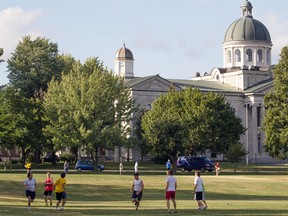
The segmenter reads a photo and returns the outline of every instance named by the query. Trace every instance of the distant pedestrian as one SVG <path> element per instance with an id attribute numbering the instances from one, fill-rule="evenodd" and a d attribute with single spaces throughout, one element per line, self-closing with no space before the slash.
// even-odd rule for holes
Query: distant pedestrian
<path id="1" fill-rule="evenodd" d="M 53 186 L 54 182 L 52 177 L 51 176 L 49 172 L 47 172 L 47 176 L 45 182 L 44 180 L 44 185 L 45 187 L 43 197 L 44 197 L 45 205 L 46 206 L 48 206 L 48 199 L 50 202 L 50 206 L 52 206 L 52 199 L 51 194 L 52 196 Z"/>
<path id="2" fill-rule="evenodd" d="M 171 198 L 174 208 L 174 213 L 177 213 L 176 206 L 176 195 L 177 183 L 176 179 L 173 175 L 173 170 L 168 170 L 168 177 L 166 179 L 166 189 L 165 187 L 166 195 L 166 201 L 168 212 L 169 213 L 171 213 L 170 206 L 170 200 Z"/>
<path id="3" fill-rule="evenodd" d="M 65 174 L 64 172 L 60 174 L 61 178 L 60 178 L 56 181 L 54 185 L 54 189 L 56 196 L 57 201 L 55 211 L 59 210 L 62 211 L 64 210 L 64 208 L 66 201 L 67 198 L 66 193 L 66 183 Z M 61 202 L 62 200 L 62 207 L 60 208 L 58 208 Z"/>
<path id="4" fill-rule="evenodd" d="M 121 161 L 119 165 L 119 170 L 121 176 L 123 169 L 123 163 Z"/>
<path id="5" fill-rule="evenodd" d="M 219 162 L 216 162 L 215 167 L 216 176 L 218 176 L 221 170 L 221 168 Z"/>
<path id="6" fill-rule="evenodd" d="M 138 161 L 136 161 L 134 167 L 134 173 L 138 173 Z"/>
<path id="7" fill-rule="evenodd" d="M 33 177 L 33 176 L 31 172 L 28 172 L 27 177 L 28 178 L 24 181 L 24 185 L 26 190 L 26 196 L 28 200 L 28 210 L 30 210 L 31 204 L 31 202 L 33 202 L 36 196 L 36 181 Z"/>
<path id="8" fill-rule="evenodd" d="M 169 158 L 168 161 L 166 163 L 166 168 L 168 172 L 171 168 L 171 163 Z"/>
<path id="9" fill-rule="evenodd" d="M 32 165 L 28 160 L 25 165 L 25 167 L 27 170 L 27 175 L 30 171 L 31 174 L 32 170 L 31 172 L 32 166 Z"/>
<path id="10" fill-rule="evenodd" d="M 144 188 L 144 184 L 142 180 L 139 178 L 139 174 L 138 173 L 134 173 L 134 180 L 132 186 L 132 192 L 133 190 L 132 197 L 132 201 L 135 205 L 136 207 L 136 209 L 137 211 L 140 204 L 140 200 L 141 201 Z"/>
<path id="11" fill-rule="evenodd" d="M 65 159 L 64 166 L 64 173 L 67 174 L 68 173 L 69 165 L 68 161 L 66 160 Z"/>
<path id="12" fill-rule="evenodd" d="M 194 197 L 197 202 L 198 206 L 198 209 L 201 210 L 205 210 L 207 207 L 203 201 L 203 183 L 204 185 L 202 178 L 200 176 L 200 172 L 198 171 L 195 172 L 194 187 Z"/>

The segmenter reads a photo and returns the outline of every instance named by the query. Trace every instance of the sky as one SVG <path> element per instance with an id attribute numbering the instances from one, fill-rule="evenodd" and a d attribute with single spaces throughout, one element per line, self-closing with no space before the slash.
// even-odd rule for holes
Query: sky
<path id="1" fill-rule="evenodd" d="M 57 44 L 59 49 L 60 53 L 69 54 L 82 62 L 91 57 L 98 57 L 109 70 L 114 70 L 114 60 L 116 51 L 125 45 L 134 54 L 134 75 L 137 77 L 154 75 L 158 74 L 164 78 L 175 79 L 189 79 L 195 76 L 195 72 L 209 72 L 215 67 L 223 67 L 223 59 L 222 44 L 226 30 L 236 20 L 242 16 L 241 7 L 243 0 L 139 0 L 72 0 L 11 0 L 0 2 L 0 47 L 4 49 L 4 60 L 8 60 L 23 36 L 30 35 L 34 38 L 38 36 L 44 37 Z M 250 0 L 253 6 L 253 17 L 261 22 L 266 26 L 270 33 L 273 45 L 272 50 L 272 63 L 277 65 L 281 49 L 288 44 L 288 0 L 273 1 L 269 0 Z M 0 85 L 8 83 L 8 77 L 7 64 L 3 62 L 0 66 Z"/>

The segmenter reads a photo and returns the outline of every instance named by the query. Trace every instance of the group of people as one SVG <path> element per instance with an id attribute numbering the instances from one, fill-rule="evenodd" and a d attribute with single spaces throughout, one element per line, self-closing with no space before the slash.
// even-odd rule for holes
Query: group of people
<path id="1" fill-rule="evenodd" d="M 43 195 L 45 203 L 45 206 L 48 206 L 48 200 L 51 207 L 53 203 L 52 198 L 52 194 L 53 190 L 54 190 L 56 197 L 57 203 L 56 201 L 55 211 L 60 210 L 58 211 L 63 211 L 65 206 L 67 197 L 66 192 L 66 181 L 65 177 L 68 172 L 68 165 L 67 161 L 65 165 L 64 163 L 64 170 L 65 171 L 60 174 L 60 178 L 58 179 L 54 182 L 54 181 L 49 172 L 47 172 L 45 181 L 43 182 L 44 186 L 44 191 Z M 27 170 L 27 179 L 25 179 L 24 184 L 26 192 L 26 196 L 28 200 L 28 210 L 30 210 L 31 206 L 31 204 L 34 200 L 36 196 L 36 181 L 33 177 L 33 175 L 31 169 L 31 165 Z M 61 208 L 60 206 L 61 203 Z"/>

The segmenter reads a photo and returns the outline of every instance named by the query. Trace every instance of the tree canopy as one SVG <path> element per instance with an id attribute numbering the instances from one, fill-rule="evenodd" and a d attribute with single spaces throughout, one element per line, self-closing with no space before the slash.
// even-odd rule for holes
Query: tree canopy
<path id="1" fill-rule="evenodd" d="M 239 118 L 235 116 L 235 112 L 225 100 L 224 95 L 213 93 L 202 93 L 197 89 L 190 88 L 178 92 L 173 89 L 165 95 L 160 96 L 152 105 L 152 109 L 143 115 L 142 124 L 144 132 L 144 136 L 148 141 L 153 153 L 157 155 L 169 155 L 171 159 L 175 161 L 178 156 L 187 154 L 191 155 L 204 152 L 208 150 L 214 153 L 223 153 L 227 151 L 230 145 L 237 143 L 240 138 L 240 135 L 244 133 L 244 128 Z"/>
<path id="2" fill-rule="evenodd" d="M 77 62 L 74 63 L 72 69 L 67 75 L 63 75 L 61 82 L 54 80 L 50 82 L 48 91 L 44 98 L 45 115 L 45 119 L 48 123 L 45 129 L 45 134 L 52 138 L 53 143 L 55 143 L 55 151 L 67 147 L 80 147 L 88 152 L 97 160 L 96 156 L 99 146 L 110 150 L 113 146 L 124 144 L 129 130 L 129 126 L 134 108 L 134 104 L 130 96 L 129 89 L 126 87 L 123 79 L 115 76 L 105 68 L 101 62 L 96 58 L 91 58 L 86 60 L 84 64 Z"/>
<path id="3" fill-rule="evenodd" d="M 266 151 L 270 153 L 271 156 L 282 159 L 288 159 L 288 45 L 282 49 L 279 62 L 273 71 L 274 81 L 274 89 L 265 96 L 264 100 L 266 111 L 264 121 L 264 129 L 266 137 L 265 142 Z"/>

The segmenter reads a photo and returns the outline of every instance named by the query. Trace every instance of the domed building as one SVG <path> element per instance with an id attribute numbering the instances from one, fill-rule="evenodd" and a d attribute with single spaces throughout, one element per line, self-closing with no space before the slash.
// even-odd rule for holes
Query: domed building
<path id="1" fill-rule="evenodd" d="M 223 67 L 216 67 L 212 69 L 210 73 L 206 73 L 202 76 L 198 73 L 192 79 L 188 80 L 166 79 L 158 75 L 146 77 L 135 77 L 133 69 L 134 58 L 132 52 L 124 46 L 116 52 L 115 61 L 115 74 L 126 78 L 126 84 L 130 87 L 131 95 L 141 109 L 150 109 L 153 102 L 161 94 L 168 92 L 172 85 L 179 91 L 188 87 L 198 88 L 203 92 L 218 92 L 225 95 L 226 99 L 235 110 L 237 116 L 242 120 L 243 126 L 247 129 L 245 134 L 241 138 L 241 142 L 249 153 L 246 158 L 247 164 L 256 160 L 259 162 L 270 161 L 273 159 L 264 151 L 264 133 L 261 129 L 265 111 L 264 100 L 265 94 L 273 88 L 273 83 L 271 59 L 271 55 L 272 43 L 270 33 L 263 23 L 254 18 L 252 13 L 253 5 L 247 0 L 245 0 L 241 8 L 242 12 L 242 16 L 231 24 L 226 31 L 222 45 L 223 51 Z M 128 157 L 134 161 L 139 160 L 140 156 L 139 148 L 129 149 L 119 149 L 114 154 L 116 161 L 119 154 L 122 158 Z M 136 124 L 137 118 L 137 114 L 135 114 L 131 127 Z M 215 160 L 222 160 L 221 156 L 216 156 Z M 207 156 L 213 156 L 208 151 Z"/>

